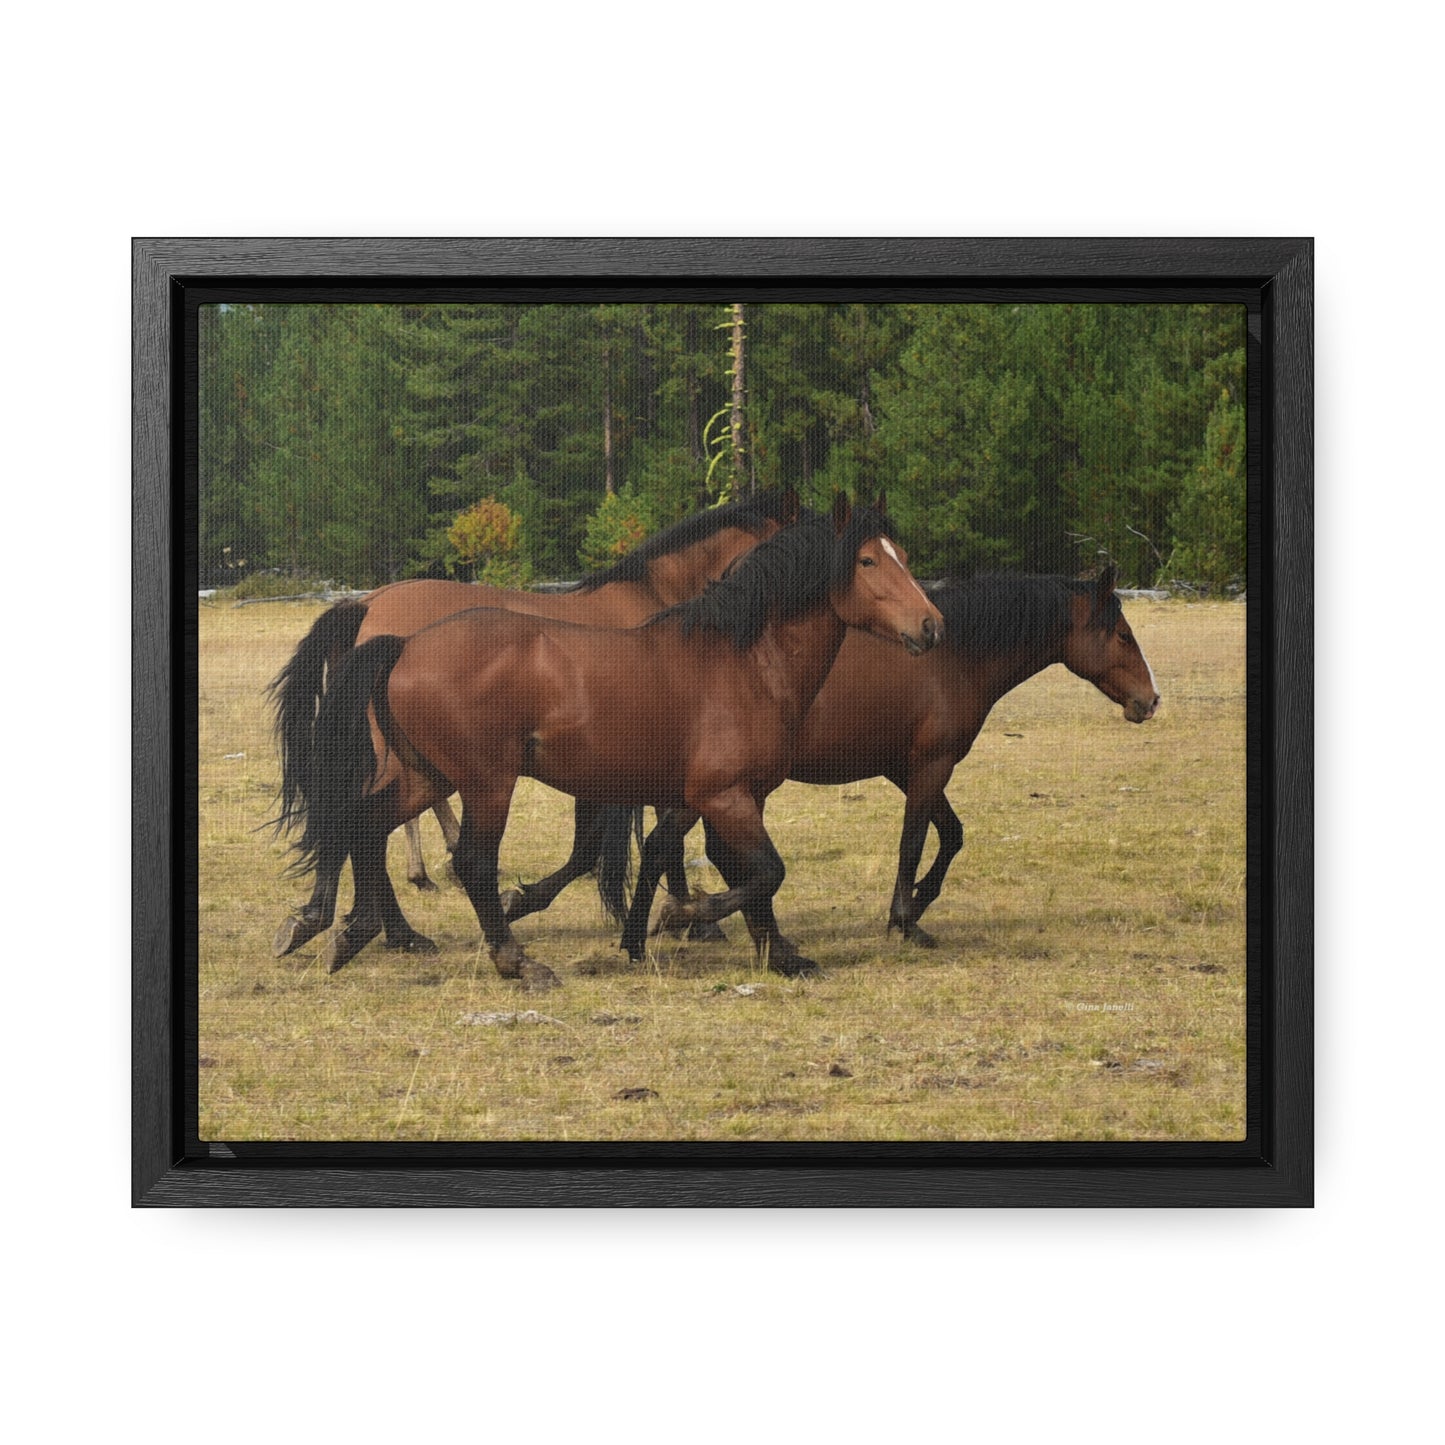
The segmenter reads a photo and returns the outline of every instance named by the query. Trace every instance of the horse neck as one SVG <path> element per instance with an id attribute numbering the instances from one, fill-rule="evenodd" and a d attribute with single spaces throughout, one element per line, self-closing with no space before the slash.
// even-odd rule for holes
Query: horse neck
<path id="1" fill-rule="evenodd" d="M 748 547 L 740 547 L 737 531 L 725 531 L 694 544 L 682 551 L 658 557 L 648 565 L 646 583 L 632 584 L 645 589 L 656 602 L 655 611 L 687 601 L 697 596 L 708 582 L 718 579 L 729 564 Z M 747 537 L 747 546 L 752 545 L 756 539 Z"/>
<path id="2" fill-rule="evenodd" d="M 823 685 L 835 661 L 848 628 L 826 598 L 811 608 L 790 618 L 769 622 L 751 652 L 768 694 L 777 702 L 790 726 L 798 727 Z"/>
<path id="3" fill-rule="evenodd" d="M 952 673 L 968 694 L 990 708 L 1004 695 L 1053 664 L 1063 662 L 1071 619 L 1060 629 L 1045 619 L 1019 646 L 1000 646 L 996 649 L 974 643 L 971 634 L 974 627 L 966 609 L 950 614 L 952 634 L 945 639 L 944 648 L 951 652 L 957 664 Z M 999 606 L 1013 610 L 1022 605 L 1022 593 L 1017 604 L 1005 593 Z"/>
<path id="4" fill-rule="evenodd" d="M 979 727 L 998 700 L 1033 676 L 1064 658 L 1062 644 L 1032 646 L 1022 651 L 1002 653 L 975 651 L 966 646 L 966 638 L 954 641 L 946 640 L 942 647 L 950 652 L 953 665 L 946 671 L 953 684 L 962 716 L 972 716 Z"/>
<path id="5" fill-rule="evenodd" d="M 978 690 L 991 695 L 991 705 L 1007 693 L 1056 662 L 1062 661 L 1062 648 L 1056 647 L 1032 649 L 1025 653 L 1002 657 L 984 659 L 980 667 L 985 685 Z"/>

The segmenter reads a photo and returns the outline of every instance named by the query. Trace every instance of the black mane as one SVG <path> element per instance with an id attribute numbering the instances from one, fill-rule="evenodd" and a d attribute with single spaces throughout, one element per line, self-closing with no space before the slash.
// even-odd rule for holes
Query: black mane
<path id="1" fill-rule="evenodd" d="M 787 492 L 770 490 L 689 516 L 647 539 L 618 562 L 579 581 L 571 591 L 585 593 L 615 582 L 643 582 L 647 580 L 649 564 L 655 560 L 688 548 L 728 528 L 738 528 L 755 535 L 760 534 L 767 522 L 785 523 L 795 503 Z"/>
<path id="2" fill-rule="evenodd" d="M 701 628 L 722 633 L 741 651 L 756 642 L 769 621 L 791 618 L 824 600 L 833 585 L 847 582 L 859 547 L 874 536 L 893 537 L 897 534 L 890 519 L 870 507 L 855 507 L 841 537 L 834 534 L 832 521 L 812 512 L 803 512 L 795 524 L 788 526 L 735 562 L 724 577 L 709 584 L 701 595 L 660 612 L 646 626 L 673 619 L 680 622 L 684 637 Z"/>
<path id="3" fill-rule="evenodd" d="M 964 579 L 952 578 L 925 585 L 928 595 L 945 619 L 944 642 L 963 653 L 1002 655 L 1034 648 L 1052 651 L 1070 628 L 1070 599 L 1092 594 L 1095 583 L 1062 576 L 991 573 Z M 1102 629 L 1113 628 L 1122 610 L 1117 595 L 1110 591 L 1101 609 L 1090 617 L 1090 625 Z"/>

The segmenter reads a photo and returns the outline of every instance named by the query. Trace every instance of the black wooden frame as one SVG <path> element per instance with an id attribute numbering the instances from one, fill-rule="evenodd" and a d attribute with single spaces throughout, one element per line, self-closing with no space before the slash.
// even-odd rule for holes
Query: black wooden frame
<path id="1" fill-rule="evenodd" d="M 133 1203 L 146 1206 L 831 1206 L 1308 1206 L 1313 1202 L 1312 571 L 1313 393 L 1313 243 L 1307 239 L 486 239 L 137 239 L 133 244 Z M 1194 290 L 1250 296 L 1261 387 L 1254 396 L 1262 448 L 1252 447 L 1250 602 L 1252 643 L 1250 684 L 1251 1126 L 1248 1146 L 889 1145 L 397 1146 L 198 1147 L 186 1117 L 184 973 L 194 932 L 193 804 L 185 795 L 190 717 L 184 659 L 194 651 L 193 598 L 183 595 L 187 551 L 184 314 L 187 297 L 222 286 L 276 285 L 316 299 L 359 287 L 558 285 L 707 286 L 722 299 L 758 288 L 858 287 L 1092 291 L 1138 301 Z"/>

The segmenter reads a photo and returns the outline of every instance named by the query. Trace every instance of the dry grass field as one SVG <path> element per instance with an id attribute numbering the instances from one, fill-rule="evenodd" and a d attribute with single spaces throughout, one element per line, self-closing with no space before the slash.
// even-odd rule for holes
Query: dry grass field
<path id="1" fill-rule="evenodd" d="M 768 826 L 789 868 L 776 908 L 783 927 L 825 970 L 821 979 L 785 980 L 756 966 L 740 919 L 727 920 L 728 945 L 658 942 L 636 967 L 618 952 L 588 879 L 517 929 L 530 952 L 564 978 L 563 990 L 532 997 L 495 975 L 464 893 L 443 880 L 444 849 L 431 819 L 424 826 L 437 893 L 417 894 L 404 883 L 400 835 L 392 843 L 393 876 L 409 918 L 442 947 L 436 956 L 395 955 L 374 944 L 334 977 L 318 967 L 319 942 L 280 962 L 270 956 L 273 930 L 310 883 L 283 878 L 287 848 L 258 826 L 271 812 L 278 773 L 263 690 L 318 613 L 310 603 L 235 607 L 219 598 L 200 611 L 199 878 L 200 1135 L 207 1140 L 1225 1140 L 1243 1138 L 1245 1106 L 1245 610 L 1240 604 L 1126 603 L 1165 700 L 1155 720 L 1136 727 L 1088 684 L 1055 667 L 1003 698 L 949 787 L 967 842 L 925 923 L 942 946 L 922 952 L 883 934 L 902 812 L 900 795 L 883 779 L 838 789 L 788 783 L 769 802 Z M 502 852 L 504 880 L 536 878 L 558 864 L 570 846 L 571 800 L 523 780 Z M 700 830 L 688 842 L 701 887 L 722 886 L 702 856 Z"/>

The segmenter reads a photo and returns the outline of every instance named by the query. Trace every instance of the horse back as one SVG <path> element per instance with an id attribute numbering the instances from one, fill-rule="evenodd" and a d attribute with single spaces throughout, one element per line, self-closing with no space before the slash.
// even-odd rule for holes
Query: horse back
<path id="1" fill-rule="evenodd" d="M 546 593 L 488 587 L 468 583 L 431 579 L 414 579 L 379 588 L 364 600 L 366 611 L 357 643 L 382 634 L 408 637 L 464 611 L 479 608 L 493 608 L 515 613 L 600 626 L 629 627 L 643 622 L 661 606 L 641 585 L 622 582 L 610 584 L 591 593 Z"/>

